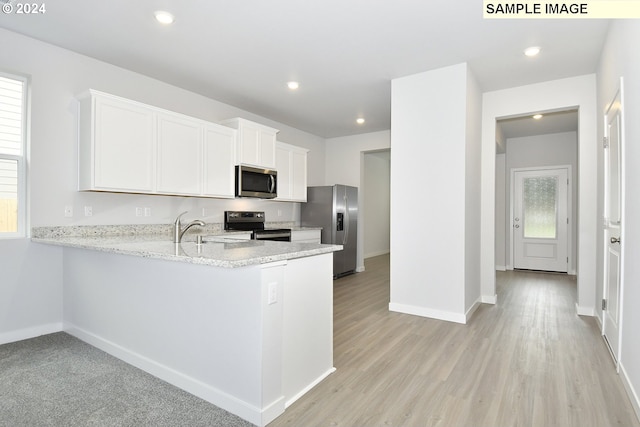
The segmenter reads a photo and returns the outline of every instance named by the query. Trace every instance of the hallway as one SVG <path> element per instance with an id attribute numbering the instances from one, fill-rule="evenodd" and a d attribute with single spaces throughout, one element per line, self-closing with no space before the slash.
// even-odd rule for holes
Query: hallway
<path id="1" fill-rule="evenodd" d="M 389 255 L 366 259 L 366 271 L 334 281 L 334 363 L 337 371 L 295 403 L 270 426 L 540 426 L 640 426 L 615 370 L 594 318 L 575 316 L 576 289 L 575 276 L 525 272 L 499 272 L 497 278 L 498 301 L 496 305 L 481 305 L 467 326 L 388 311 L 389 291 Z"/>

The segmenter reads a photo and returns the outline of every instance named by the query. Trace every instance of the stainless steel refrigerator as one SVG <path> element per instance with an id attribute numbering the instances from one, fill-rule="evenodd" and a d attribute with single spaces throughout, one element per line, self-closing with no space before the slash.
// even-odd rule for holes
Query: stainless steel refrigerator
<path id="1" fill-rule="evenodd" d="M 301 226 L 317 226 L 322 227 L 321 238 L 322 243 L 343 245 L 343 251 L 334 252 L 334 259 L 333 272 L 334 278 L 355 272 L 357 261 L 357 225 L 358 211 L 357 188 L 343 185 L 307 187 L 307 202 L 301 204 Z"/>

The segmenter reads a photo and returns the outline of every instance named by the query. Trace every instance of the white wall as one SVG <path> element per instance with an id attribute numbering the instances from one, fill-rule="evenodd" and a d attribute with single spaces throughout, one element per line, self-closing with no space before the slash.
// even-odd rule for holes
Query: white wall
<path id="1" fill-rule="evenodd" d="M 620 77 L 624 77 L 624 97 L 623 102 L 625 151 L 624 155 L 625 159 L 622 169 L 626 183 L 624 217 L 625 221 L 622 242 L 624 269 L 623 273 L 624 299 L 622 306 L 621 335 L 622 346 L 619 356 L 620 374 L 639 418 L 640 414 L 640 342 L 637 335 L 637 328 L 640 323 L 640 285 L 640 224 L 637 220 L 640 216 L 640 146 L 640 123 L 637 119 L 640 115 L 640 59 L 634 42 L 640 40 L 640 20 L 617 20 L 612 22 L 603 50 L 598 71 L 598 97 L 597 104 L 598 126 L 598 141 L 604 136 L 603 120 L 605 108 L 611 102 L 617 89 Z M 603 273 L 602 269 L 603 235 L 598 228 L 597 239 L 597 285 L 595 293 L 598 300 L 602 297 Z M 602 219 L 603 189 L 602 148 L 598 143 L 598 183 L 598 217 Z M 601 319 L 603 314 L 598 310 L 597 315 Z"/>
<path id="2" fill-rule="evenodd" d="M 120 68 L 1 29 L 0 35 L 13 49 L 3 49 L 0 58 L 3 69 L 29 75 L 31 80 L 31 164 L 30 173 L 31 195 L 31 226 L 79 224 L 169 223 L 181 210 L 192 210 L 200 215 L 205 207 L 205 221 L 222 222 L 222 210 L 229 208 L 249 208 L 263 209 L 272 214 L 281 209 L 283 221 L 296 219 L 296 204 L 283 202 L 239 201 L 181 197 L 77 192 L 77 106 L 75 96 L 90 88 L 96 89 L 152 105 L 214 122 L 230 117 L 241 116 L 280 129 L 277 139 L 309 149 L 309 182 L 318 183 L 324 180 L 324 139 L 260 117 L 219 102 L 124 69 Z M 151 207 L 152 216 L 148 218 L 135 217 L 136 206 Z M 74 206 L 74 218 L 64 218 L 64 205 Z M 93 206 L 93 217 L 84 217 L 82 213 L 84 205 Z"/>
<path id="3" fill-rule="evenodd" d="M 496 162 L 495 167 L 496 171 L 495 186 L 495 260 L 496 270 L 505 271 L 507 264 L 506 258 L 507 244 L 507 226 L 506 183 L 506 153 L 496 154 Z"/>
<path id="4" fill-rule="evenodd" d="M 597 183 L 596 178 L 597 160 L 595 75 L 586 75 L 497 91 L 484 93 L 483 98 L 482 151 L 482 189 L 481 236 L 483 248 L 495 248 L 495 167 L 496 119 L 519 116 L 533 112 L 557 111 L 577 107 L 579 111 L 579 131 L 578 161 L 579 165 L 577 184 L 579 190 L 578 199 L 577 241 L 579 246 L 577 263 L 578 297 L 576 308 L 579 314 L 593 315 L 595 311 L 595 276 L 597 221 Z M 482 251 L 481 264 L 482 299 L 486 302 L 495 302 L 495 250 Z"/>
<path id="5" fill-rule="evenodd" d="M 479 247 L 473 248 L 474 235 L 473 227 L 474 205 L 480 201 L 466 193 L 468 184 L 474 179 L 474 170 L 479 168 L 469 163 L 474 143 L 473 129 L 478 128 L 467 115 L 480 113 L 472 97 L 474 90 L 469 78 L 466 63 L 392 80 L 391 225 L 391 310 L 464 323 L 467 304 L 465 300 L 472 292 L 468 288 L 467 268 L 473 272 L 473 256 L 479 256 Z"/>
<path id="6" fill-rule="evenodd" d="M 481 122 L 482 96 L 478 85 L 473 74 L 467 68 L 466 79 L 466 112 L 465 123 L 466 127 L 465 144 L 465 217 L 465 261 L 464 265 L 465 279 L 465 298 L 464 303 L 465 317 L 468 318 L 479 305 L 481 297 L 480 274 L 480 263 L 481 241 L 480 237 L 481 179 Z"/>
<path id="7" fill-rule="evenodd" d="M 362 194 L 364 190 L 364 159 L 365 153 L 390 149 L 390 131 L 381 131 L 371 133 L 327 139 L 325 149 L 325 155 L 326 175 L 324 185 L 343 184 L 358 187 L 359 193 L 359 211 L 363 212 L 364 207 Z M 364 271 L 364 242 L 366 215 L 359 217 L 358 228 L 357 271 Z"/>
<path id="8" fill-rule="evenodd" d="M 514 138 L 507 138 L 506 143 L 506 166 L 505 187 L 506 191 L 505 210 L 505 227 L 504 231 L 506 238 L 505 252 L 506 266 L 513 268 L 513 263 L 511 259 L 511 251 L 512 243 L 510 239 L 511 221 L 510 217 L 511 191 L 511 169 L 516 168 L 542 167 L 566 165 L 571 165 L 571 202 L 570 232 L 569 252 L 570 256 L 569 265 L 569 273 L 574 275 L 577 257 L 577 244 L 576 240 L 577 224 L 577 177 L 578 173 L 577 154 L 577 148 L 578 140 L 576 131 L 560 133 Z"/>
<path id="9" fill-rule="evenodd" d="M 390 247 L 390 150 L 364 153 L 364 185 L 361 193 L 363 209 L 360 216 L 364 221 L 364 258 L 366 258 L 389 253 Z"/>
<path id="10" fill-rule="evenodd" d="M 0 344 L 19 340 L 58 331 L 62 329 L 62 248 L 35 244 L 26 239 L 14 239 L 12 240 L 0 240 Z"/>
<path id="11" fill-rule="evenodd" d="M 142 75 L 8 31 L 0 28 L 0 37 L 9 49 L 0 49 L 0 67 L 3 71 L 26 75 L 30 79 L 31 99 L 29 183 L 30 218 L 31 226 L 94 224 L 169 223 L 183 210 L 191 210 L 193 217 L 201 215 L 206 222 L 221 222 L 224 209 L 257 209 L 266 211 L 268 220 L 290 221 L 299 219 L 299 203 L 249 200 L 230 200 L 161 196 L 77 192 L 77 94 L 92 88 L 214 122 L 227 118 L 241 116 L 280 129 L 278 139 L 309 149 L 309 184 L 324 184 L 324 139 L 269 120 Z M 0 301 L 14 308 L 0 312 L 0 339 L 21 330 L 23 339 L 60 321 L 61 278 L 59 267 L 60 254 L 57 249 L 29 243 L 26 239 L 0 241 L 0 254 L 11 254 L 1 258 Z M 152 216 L 147 218 L 135 216 L 135 207 L 151 207 Z M 72 218 L 64 218 L 64 209 L 66 205 L 73 206 L 75 214 Z M 82 214 L 85 205 L 93 206 L 93 216 L 85 218 Z"/>

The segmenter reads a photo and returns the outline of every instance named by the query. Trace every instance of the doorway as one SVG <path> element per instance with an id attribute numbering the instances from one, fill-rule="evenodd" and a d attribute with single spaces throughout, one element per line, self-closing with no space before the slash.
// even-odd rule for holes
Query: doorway
<path id="1" fill-rule="evenodd" d="M 579 224 L 580 233 L 576 233 L 573 239 L 580 249 L 573 252 L 574 264 L 569 267 L 575 269 L 578 288 L 576 306 L 576 314 L 594 316 L 596 312 L 596 267 L 597 237 L 600 224 L 597 219 L 598 204 L 597 171 L 598 167 L 597 136 L 597 123 L 601 113 L 597 107 L 598 103 L 594 75 L 589 75 L 545 82 L 483 94 L 482 118 L 481 244 L 483 248 L 496 248 L 496 142 L 501 138 L 496 125 L 497 121 L 512 117 L 520 117 L 532 112 L 541 112 L 578 110 L 578 166 L 573 170 L 575 191 L 572 196 L 575 208 L 573 214 L 576 218 L 575 225 Z M 496 259 L 494 250 L 486 250 L 481 253 L 481 285 L 483 302 L 496 303 Z"/>
<path id="2" fill-rule="evenodd" d="M 502 138 L 496 146 L 495 181 L 496 186 L 495 211 L 495 270 L 529 269 L 576 274 L 577 254 L 577 209 L 578 131 L 578 110 L 572 109 L 544 113 L 541 119 L 533 119 L 533 113 L 496 122 L 497 132 Z M 525 212 L 530 207 L 541 212 Z M 537 193 L 538 188 L 551 193 Z"/>
<path id="3" fill-rule="evenodd" d="M 619 363 L 622 299 L 623 244 L 624 188 L 624 176 L 622 172 L 622 164 L 624 145 L 622 91 L 622 80 L 616 94 L 605 111 L 604 144 L 604 207 L 603 211 L 604 217 L 603 239 L 604 243 L 603 266 L 603 297 L 602 304 L 603 316 L 602 333 L 616 365 L 616 370 L 619 370 Z"/>
<path id="4" fill-rule="evenodd" d="M 391 153 L 390 149 L 379 150 L 362 152 L 362 175 L 361 182 L 360 203 L 363 222 L 363 249 L 364 259 L 390 253 L 390 159 Z"/>
<path id="5" fill-rule="evenodd" d="M 512 225 L 512 256 L 514 269 L 519 269 L 549 271 L 566 273 L 568 269 L 569 213 L 569 197 L 570 189 L 569 174 L 570 166 L 559 168 L 537 169 L 512 169 L 511 221 Z"/>

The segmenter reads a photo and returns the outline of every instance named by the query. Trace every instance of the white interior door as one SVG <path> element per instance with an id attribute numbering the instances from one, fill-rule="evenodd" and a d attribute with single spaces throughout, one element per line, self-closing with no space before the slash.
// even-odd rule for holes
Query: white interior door
<path id="1" fill-rule="evenodd" d="M 512 219 L 514 268 L 560 272 L 568 272 L 568 189 L 569 185 L 567 168 L 554 168 L 556 169 L 514 170 L 513 175 L 514 192 L 513 197 L 513 214 Z"/>
<path id="2" fill-rule="evenodd" d="M 622 107 L 620 90 L 606 111 L 604 154 L 605 187 L 604 210 L 604 239 L 605 243 L 604 260 L 603 337 L 608 344 L 613 357 L 617 364 L 619 350 L 621 297 L 622 247 L 621 241 L 622 221 L 622 176 L 621 172 L 622 158 Z"/>

